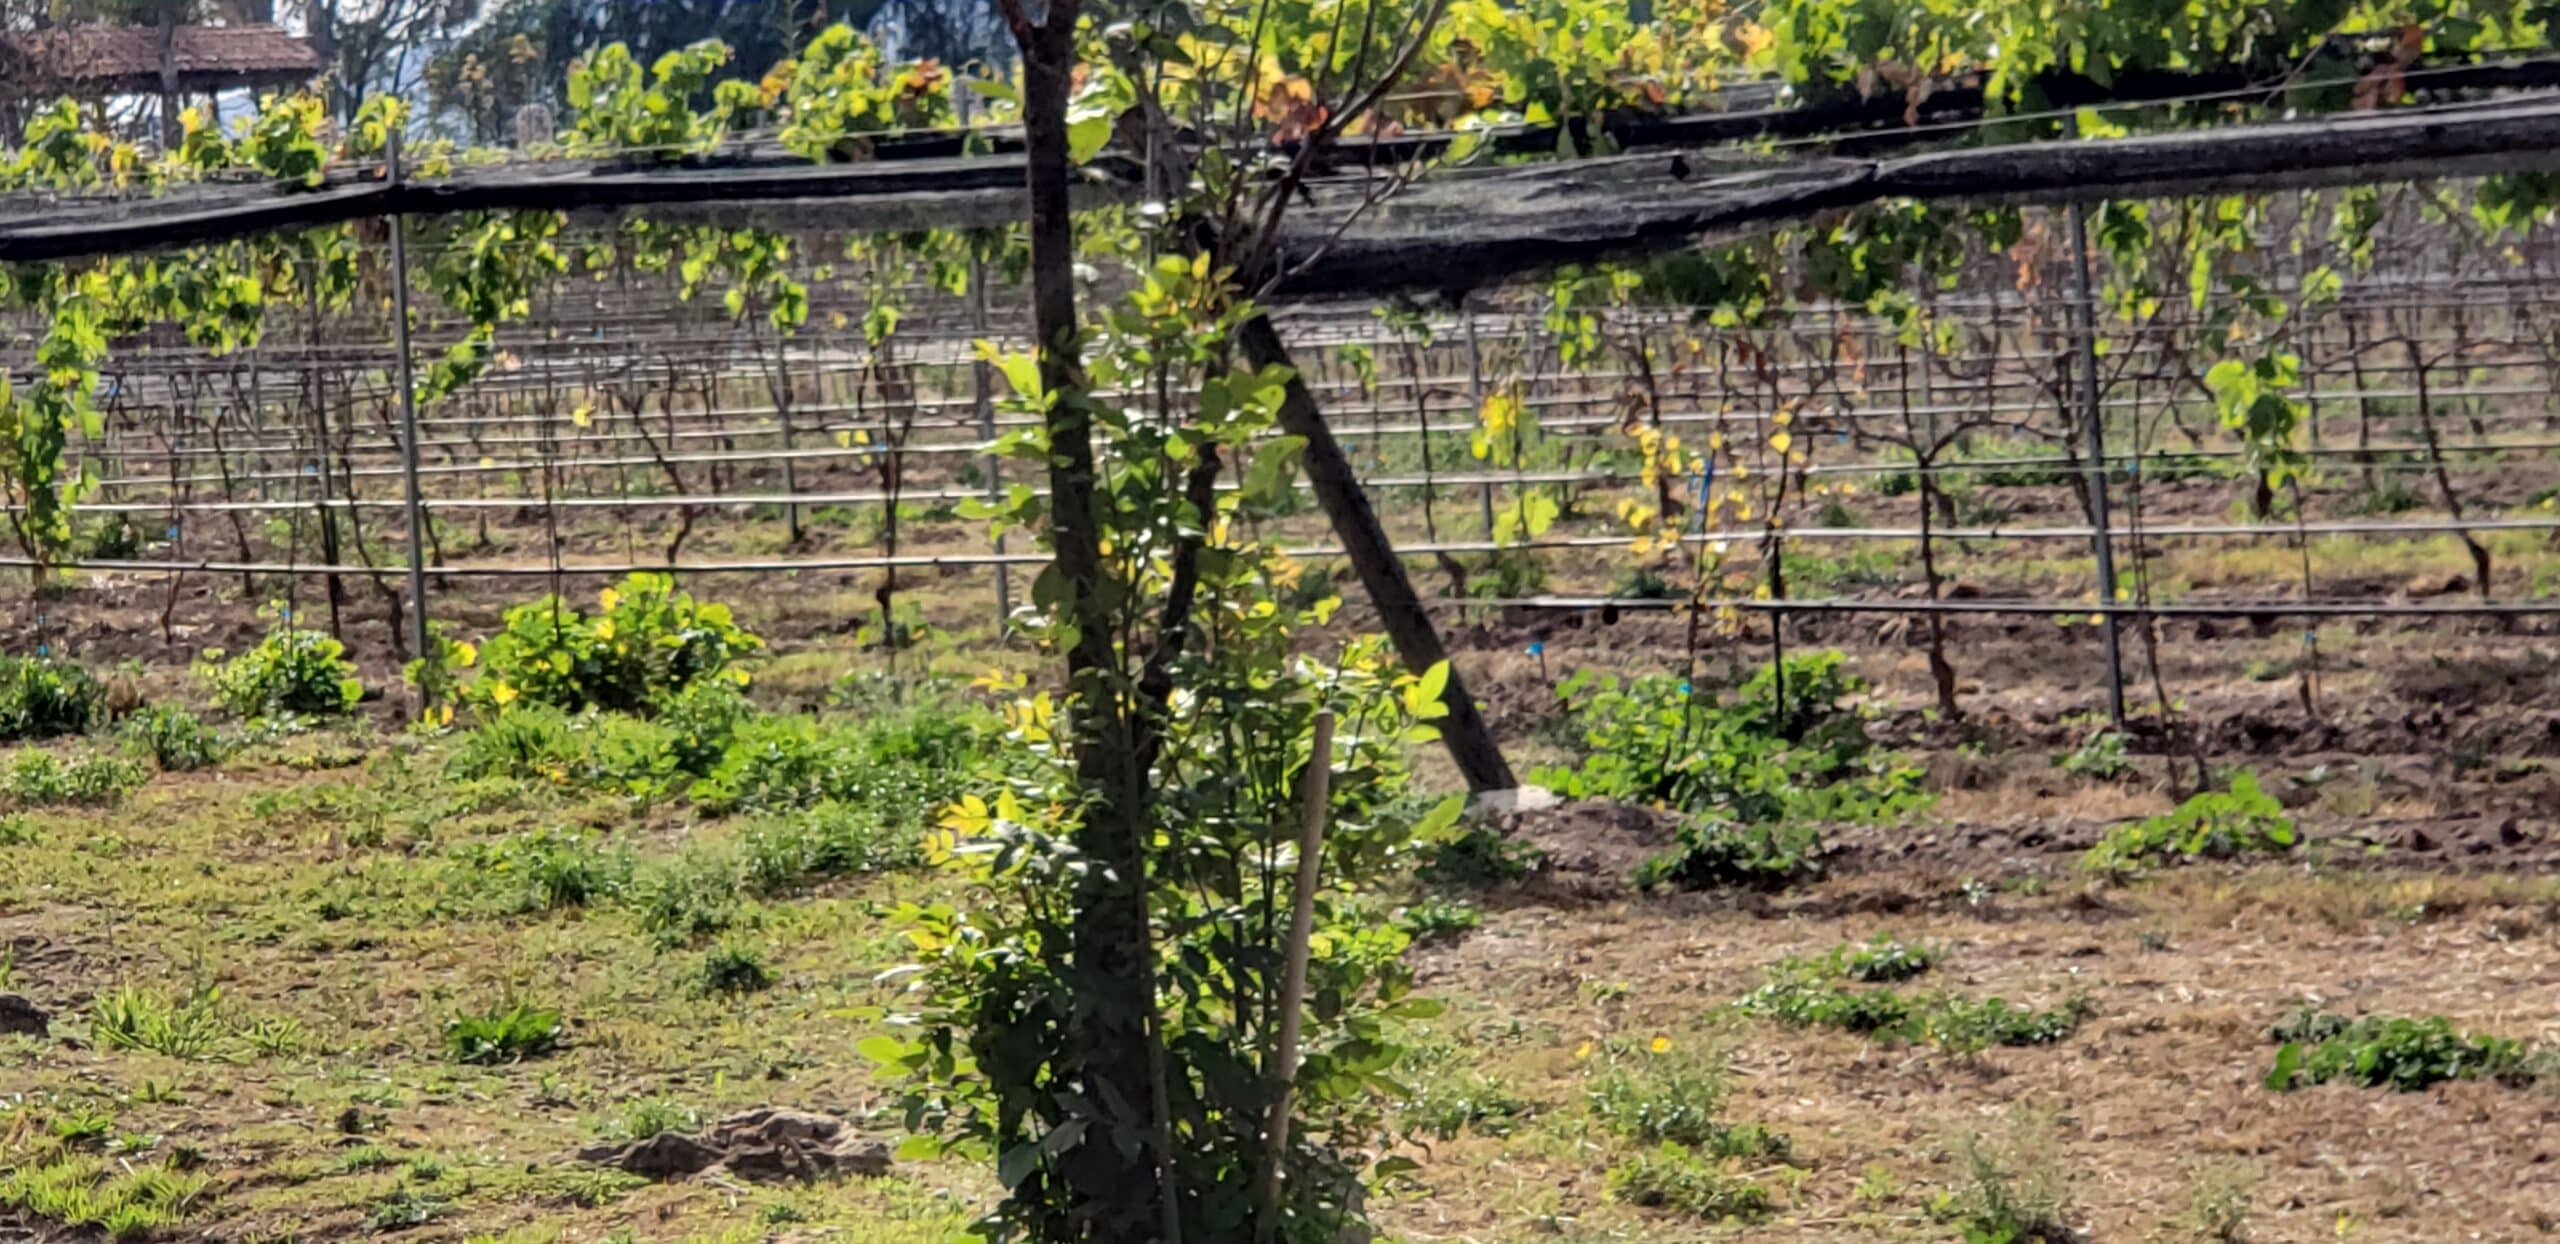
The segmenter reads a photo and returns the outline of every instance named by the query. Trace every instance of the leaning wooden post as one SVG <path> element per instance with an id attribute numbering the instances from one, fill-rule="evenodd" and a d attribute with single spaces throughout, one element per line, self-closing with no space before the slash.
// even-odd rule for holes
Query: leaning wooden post
<path id="1" fill-rule="evenodd" d="M 1303 465 L 1311 485 L 1406 669 L 1419 675 L 1448 660 L 1446 648 L 1348 460 L 1267 315 L 1256 315 L 1237 328 L 1236 342 L 1254 368 L 1279 367 L 1289 371 L 1277 420 L 1285 432 L 1305 440 Z M 1442 698 L 1449 714 L 1438 722 L 1441 738 L 1471 792 L 1481 795 L 1520 787 L 1458 668 L 1451 662 Z"/>
<path id="2" fill-rule="evenodd" d="M 1266 1121 L 1266 1161 L 1257 1178 L 1257 1238 L 1272 1239 L 1278 1227 L 1281 1174 L 1288 1146 L 1292 1086 L 1302 1055 L 1299 1046 L 1323 833 L 1329 801 L 1334 717 L 1331 708 L 1319 709 L 1303 783 L 1303 819 L 1280 1011 L 1281 1028 L 1275 1052 L 1274 1076 L 1278 1087 Z"/>

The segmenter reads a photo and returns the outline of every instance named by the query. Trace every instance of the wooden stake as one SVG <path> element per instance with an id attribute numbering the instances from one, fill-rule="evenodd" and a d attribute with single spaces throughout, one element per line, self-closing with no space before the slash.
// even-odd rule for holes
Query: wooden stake
<path id="1" fill-rule="evenodd" d="M 1266 1122 L 1267 1155 L 1258 1180 L 1257 1201 L 1261 1208 L 1257 1228 L 1258 1239 L 1269 1240 L 1277 1230 L 1281 1171 L 1288 1145 L 1292 1086 L 1300 1061 L 1300 1038 L 1322 838 L 1329 804 L 1334 715 L 1329 708 L 1317 712 L 1310 758 L 1303 779 L 1303 820 L 1281 1004 L 1281 1029 L 1275 1052 L 1278 1089 Z"/>

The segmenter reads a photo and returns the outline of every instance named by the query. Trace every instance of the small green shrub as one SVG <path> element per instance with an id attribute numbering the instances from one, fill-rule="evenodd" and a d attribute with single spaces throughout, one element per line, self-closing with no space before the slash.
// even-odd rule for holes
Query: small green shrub
<path id="1" fill-rule="evenodd" d="M 631 876 L 632 864 L 627 852 L 602 850 L 589 835 L 558 829 L 539 829 L 490 842 L 471 844 L 455 851 L 456 861 L 502 894 L 511 895 L 510 911 L 530 912 L 579 907 L 616 895 Z"/>
<path id="2" fill-rule="evenodd" d="M 1533 779 L 1571 798 L 1606 798 L 1656 804 L 1748 825 L 1798 821 L 1879 822 L 1926 805 L 1919 772 L 1872 747 L 1864 716 L 1843 703 L 1865 686 L 1845 671 L 1837 651 L 1789 656 L 1782 666 L 1763 668 L 1727 699 L 1668 675 L 1645 675 L 1621 686 L 1615 679 L 1579 672 L 1558 690 L 1581 729 L 1579 765 L 1540 769 Z"/>
<path id="3" fill-rule="evenodd" d="M 648 715 L 674 695 L 707 679 L 745 677 L 733 662 L 763 647 L 763 640 L 737 626 L 727 605 L 697 601 L 664 574 L 638 573 L 600 594 L 598 613 L 584 614 L 555 597 L 530 602 L 507 609 L 501 630 L 475 653 L 484 673 L 460 688 L 468 703 L 501 711 L 520 701 L 573 709 L 593 708 Z M 464 645 L 456 658 L 468 663 L 474 654 Z"/>
<path id="4" fill-rule="evenodd" d="M 217 765 L 229 752 L 229 745 L 212 726 L 183 709 L 155 705 L 135 713 L 119 723 L 117 733 L 128 749 L 151 758 L 155 765 L 164 772 L 192 771 Z"/>
<path id="5" fill-rule="evenodd" d="M 2340 513 L 2361 516 L 2385 516 L 2405 513 L 2423 508 L 2426 499 L 2395 474 L 2374 487 L 2358 489 L 2340 500 Z"/>
<path id="6" fill-rule="evenodd" d="M 1840 974 L 1850 980 L 1869 983 L 1891 983 L 1909 980 L 1926 972 L 1937 963 L 1938 952 L 1929 946 L 1902 943 L 1880 932 L 1862 946 L 1844 946 L 1833 952 L 1840 962 Z"/>
<path id="7" fill-rule="evenodd" d="M 1873 941 L 1864 949 L 1843 946 L 1821 957 L 1786 959 L 1771 969 L 1769 982 L 1736 1002 L 1739 1009 L 1794 1027 L 1830 1027 L 1869 1035 L 1886 1042 L 1936 1045 L 1962 1053 L 1998 1046 L 2028 1046 L 2057 1043 L 2072 1034 L 2089 1010 L 2085 999 L 2077 995 L 2051 1010 L 2017 1006 L 1997 997 L 1974 999 L 1943 991 L 1912 996 L 1886 987 L 1854 988 L 1854 971 L 1919 973 L 1928 963 L 1912 966 L 1923 952 Z"/>
<path id="8" fill-rule="evenodd" d="M 2079 1238 L 2064 1219 L 2067 1196 L 2058 1168 L 2052 1162 L 2052 1145 L 2041 1124 L 2027 1125 L 2013 1119 L 2004 1135 L 1967 1134 L 1956 1147 L 1969 1179 L 1966 1186 L 1943 1200 L 1939 1211 L 1961 1228 L 1964 1244 L 2067 1244 Z"/>
<path id="9" fill-rule="evenodd" d="M 209 684 L 216 702 L 237 717 L 252 719 L 297 715 L 329 716 L 351 711 L 362 698 L 363 686 L 340 641 L 321 632 L 293 629 L 287 624 L 271 631 L 257 646 L 233 659 L 218 649 L 209 649 L 197 660 L 197 671 Z"/>
<path id="10" fill-rule="evenodd" d="M 1433 897 L 1396 909 L 1391 918 L 1395 927 L 1409 936 L 1417 944 L 1452 941 L 1480 927 L 1482 914 L 1472 904 Z"/>
<path id="11" fill-rule="evenodd" d="M 1475 1069 L 1465 1049 L 1442 1039 L 1426 1039 L 1405 1046 L 1394 1078 L 1405 1090 L 1394 1107 L 1406 1130 L 1447 1140 L 1469 1131 L 1484 1135 L 1506 1135 L 1533 1107 L 1498 1081 Z"/>
<path id="12" fill-rule="evenodd" d="M 165 1164 L 138 1166 L 124 1159 L 57 1153 L 0 1171 L 0 1211 L 62 1225 L 87 1237 L 94 1233 L 116 1241 L 134 1241 L 181 1226 L 209 1182 L 206 1176 L 181 1171 Z"/>
<path id="13" fill-rule="evenodd" d="M 1677 600 L 1684 592 L 1658 569 L 1649 565 L 1638 565 L 1621 571 L 1613 582 L 1610 592 L 1612 598 L 1630 600 Z"/>
<path id="14" fill-rule="evenodd" d="M 1630 880 L 1639 888 L 1648 890 L 1666 886 L 1687 890 L 1782 887 L 1820 874 L 1821 835 L 1810 826 L 1761 824 L 1739 825 L 1701 818 L 1688 822 L 1676 834 L 1673 849 L 1640 863 Z"/>
<path id="15" fill-rule="evenodd" d="M 93 999 L 90 1016 L 92 1039 L 102 1048 L 146 1050 L 177 1058 L 190 1059 L 209 1057 L 228 1033 L 221 1014 L 220 990 L 209 987 L 197 991 L 181 1003 L 164 992 L 122 985 Z"/>
<path id="16" fill-rule="evenodd" d="M 1726 1096 L 1726 1062 L 1719 1050 L 1679 1048 L 1667 1038 L 1657 1038 L 1640 1049 L 1630 1049 L 1613 1042 L 1599 1054 L 1599 1065 L 1585 1089 L 1585 1101 L 1595 1118 L 1622 1135 L 1645 1144 L 1671 1142 L 1714 1158 L 1764 1158 L 1788 1156 L 1789 1144 L 1784 1136 L 1754 1124 L 1731 1125 L 1718 1121 Z"/>
<path id="17" fill-rule="evenodd" d="M 425 1225 L 443 1216 L 452 1207 L 449 1198 L 402 1187 L 376 1203 L 367 1223 L 368 1228 L 377 1233 L 396 1231 Z"/>
<path id="18" fill-rule="evenodd" d="M 313 1039 L 308 1027 L 299 1020 L 290 1016 L 271 1015 L 258 1017 L 238 1027 L 237 1035 L 247 1048 L 258 1054 L 271 1057 L 288 1057 L 300 1054 L 312 1047 Z"/>
<path id="19" fill-rule="evenodd" d="M 2253 773 L 2234 773 L 2226 791 L 2205 791 L 2190 798 L 2172 812 L 2113 829 L 2083 856 L 2083 867 L 2093 872 L 2120 876 L 2139 872 L 2176 856 L 2224 859 L 2246 855 L 2283 853 L 2297 843 L 2295 828 L 2279 801 L 2263 792 Z"/>
<path id="20" fill-rule="evenodd" d="M 80 545 L 84 559 L 104 561 L 128 561 L 137 559 L 143 548 L 143 532 L 126 513 L 120 511 L 108 514 L 85 528 L 80 537 Z"/>
<path id="21" fill-rule="evenodd" d="M 2187 1209 L 2177 1224 L 2194 1233 L 2197 1238 L 2217 1244 L 2244 1244 L 2248 1237 L 2247 1226 L 2256 1175 L 2247 1166 L 2225 1162 L 2199 1163 L 2190 1174 Z"/>
<path id="22" fill-rule="evenodd" d="M 1767 1214 L 1771 1200 L 1765 1187 L 1700 1158 L 1681 1145 L 1667 1142 L 1610 1168 L 1605 1181 L 1612 1197 L 1642 1208 L 1667 1210 L 1704 1220 L 1755 1220 Z"/>
<path id="23" fill-rule="evenodd" d="M 96 677 L 77 664 L 44 658 L 0 657 L 0 741 L 36 740 L 85 732 L 95 724 L 103 712 L 106 693 Z"/>
<path id="24" fill-rule="evenodd" d="M 645 1097 L 628 1102 L 600 1129 L 608 1136 L 616 1139 L 638 1141 L 671 1132 L 690 1132 L 701 1126 L 703 1119 L 700 1110 L 667 1097 Z"/>
<path id="25" fill-rule="evenodd" d="M 921 862 L 921 839 L 915 831 L 882 825 L 865 807 L 829 800 L 805 812 L 763 819 L 747 827 L 740 839 L 744 885 L 755 894 L 773 896 L 789 893 L 815 881 L 896 867 L 911 867 Z"/>
<path id="26" fill-rule="evenodd" d="M 2134 769 L 2127 756 L 2127 739 L 2121 732 L 2109 729 L 2098 729 L 2089 734 L 2075 750 L 2057 755 L 2053 763 L 2065 773 L 2098 781 L 2115 781 L 2130 775 Z"/>
<path id="27" fill-rule="evenodd" d="M 695 992 L 706 996 L 735 995 L 761 991 L 771 986 L 774 980 L 760 953 L 751 946 L 732 942 L 717 946 L 706 953 L 695 978 Z"/>
<path id="28" fill-rule="evenodd" d="M 554 706 L 530 704 L 489 718 L 462 734 L 445 760 L 446 775 L 465 780 L 505 776 L 539 776 L 560 784 L 576 780 L 586 767 L 587 747 L 579 720 Z"/>
<path id="29" fill-rule="evenodd" d="M 120 802 L 128 793 L 144 784 L 148 777 L 138 764 L 110 755 L 86 755 L 66 761 L 48 752 L 28 748 L 11 756 L 5 769 L 0 769 L 0 799 L 18 807 L 81 806 L 108 806 Z"/>
<path id="30" fill-rule="evenodd" d="M 883 719 L 768 717 L 738 724 L 717 764 L 692 789 L 692 799 L 708 813 L 802 809 L 824 802 L 863 806 L 887 826 L 918 827 L 934 811 L 959 796 L 980 753 L 977 732 L 964 713 L 938 705 L 918 705 Z"/>
<path id="31" fill-rule="evenodd" d="M 744 877 L 741 861 L 734 851 L 708 846 L 690 846 L 674 855 L 650 863 L 637 870 L 627 891 L 627 900 L 641 927 L 663 949 L 671 949 L 728 929 L 737 921 Z"/>
<path id="32" fill-rule="evenodd" d="M 2536 1078 L 2538 1061 L 2524 1042 L 2460 1032 L 2447 1017 L 2346 1017 L 2307 1008 L 2272 1029 L 2270 1035 L 2280 1043 L 2266 1084 L 2277 1092 L 2338 1079 L 2365 1086 L 2414 1091 L 2447 1080 L 2483 1078 L 2522 1081 Z"/>
<path id="33" fill-rule="evenodd" d="M 565 1033 L 560 1014 L 525 1003 L 509 1003 L 474 1014 L 468 1011 L 445 1021 L 445 1051 L 459 1062 L 477 1062 L 481 1065 L 492 1065 L 496 1062 L 516 1062 L 557 1050 Z"/>
<path id="34" fill-rule="evenodd" d="M 475 1013 L 463 1013 L 447 1021 L 443 1033 L 448 1054 L 460 1062 L 484 1065 L 513 1062 L 549 1053 L 557 1048 L 565 1031 L 560 1013 L 520 1002 Z"/>

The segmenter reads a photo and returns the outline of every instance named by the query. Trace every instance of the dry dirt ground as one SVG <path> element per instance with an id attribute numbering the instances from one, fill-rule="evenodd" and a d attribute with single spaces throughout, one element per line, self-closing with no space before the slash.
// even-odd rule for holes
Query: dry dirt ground
<path id="1" fill-rule="evenodd" d="M 2407 1093 L 2332 1085 L 2276 1094 L 2262 1085 L 2273 1051 L 2266 1029 L 2310 998 L 2338 1011 L 2449 1016 L 2466 1029 L 2530 1038 L 2558 1038 L 2560 894 L 2548 881 L 2283 868 L 2183 870 L 2128 889 L 2087 890 L 2078 882 L 1985 884 L 1980 877 L 1925 864 L 1754 900 L 1519 897 L 1465 941 L 1428 957 L 1427 986 L 1464 1002 L 1455 1022 L 1556 1121 L 1533 1120 L 1511 1139 L 1468 1137 L 1433 1150 L 1421 1194 L 1396 1206 L 1396 1221 L 1418 1239 L 1724 1238 L 1718 1230 L 1594 1217 L 1611 1153 L 1606 1137 L 1571 1121 L 1583 1081 L 1571 1053 L 1589 1039 L 1720 1045 L 1731 1057 L 1730 1119 L 1772 1125 L 1793 1139 L 1793 1165 L 1768 1168 L 1787 1209 L 1742 1239 L 1950 1239 L 1936 1205 L 1973 1179 L 1958 1153 L 1967 1135 L 2027 1133 L 2012 1173 L 2053 1182 L 2083 1239 L 2210 1239 L 2195 1220 L 2199 1195 L 2230 1184 L 2246 1189 L 2245 1240 L 2525 1240 L 2560 1231 L 2560 1165 L 2554 1162 L 2560 1099 L 2548 1089 L 2470 1082 Z M 1726 1005 L 1758 984 L 1768 963 L 1881 933 L 1941 947 L 1944 986 L 2041 1005 L 2083 994 L 2091 1013 L 2073 1037 L 2051 1046 L 1952 1055 L 1743 1018 Z"/>

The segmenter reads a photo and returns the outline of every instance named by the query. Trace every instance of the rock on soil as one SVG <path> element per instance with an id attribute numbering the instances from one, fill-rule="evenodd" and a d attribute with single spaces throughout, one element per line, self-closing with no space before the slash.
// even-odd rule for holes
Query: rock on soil
<path id="1" fill-rule="evenodd" d="M 0 993 L 0 1035 L 23 1034 L 42 1038 L 49 1035 L 49 1014 L 24 996 L 11 993 Z"/>
<path id="2" fill-rule="evenodd" d="M 722 1118 L 698 1135 L 668 1132 L 630 1143 L 592 1145 L 578 1151 L 578 1159 L 611 1166 L 660 1181 L 718 1169 L 743 1180 L 766 1182 L 843 1175 L 877 1176 L 889 1171 L 889 1146 L 854 1134 L 843 1121 L 832 1116 L 770 1106 Z"/>

